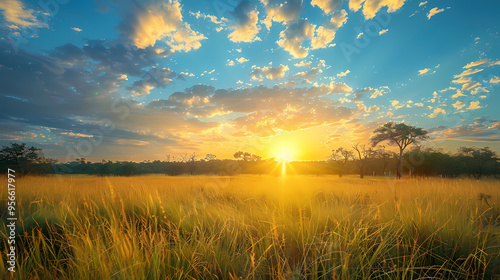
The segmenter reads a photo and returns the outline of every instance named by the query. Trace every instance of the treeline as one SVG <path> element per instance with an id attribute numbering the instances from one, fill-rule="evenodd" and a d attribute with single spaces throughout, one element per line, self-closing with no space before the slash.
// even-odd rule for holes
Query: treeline
<path id="1" fill-rule="evenodd" d="M 355 144 L 351 149 L 341 148 L 334 150 L 328 160 L 322 161 L 298 162 L 283 162 L 272 159 L 263 160 L 259 156 L 244 152 L 235 153 L 234 160 L 226 159 L 217 159 L 215 155 L 209 154 L 205 158 L 200 158 L 195 154 L 181 156 L 175 160 L 134 162 L 126 161 L 112 161 L 90 162 L 83 157 L 67 163 L 57 163 L 55 159 L 45 158 L 41 149 L 23 144 L 13 144 L 0 150 L 0 165 L 4 173 L 9 168 L 16 170 L 17 174 L 84 174 L 102 176 L 130 176 L 150 174 L 162 174 L 171 176 L 188 175 L 226 175 L 249 174 L 270 174 L 278 176 L 284 174 L 299 174 L 318 175 L 337 174 L 341 176 L 349 174 L 359 174 L 361 178 L 366 175 L 373 176 L 396 176 L 399 154 L 385 150 L 384 147 L 372 148 L 367 148 L 363 145 Z M 401 168 L 404 175 L 421 176 L 440 176 L 449 177 L 468 176 L 478 179 L 485 176 L 496 177 L 500 174 L 500 165 L 497 154 L 489 148 L 460 147 L 455 154 L 446 153 L 438 149 L 416 146 L 402 154 Z"/>
<path id="2" fill-rule="evenodd" d="M 478 179 L 485 176 L 496 177 L 500 174 L 500 162 L 497 154 L 488 147 L 483 148 L 467 147 L 460 147 L 456 153 L 446 153 L 439 149 L 422 146 L 415 146 L 410 150 L 402 154 L 401 167 L 404 175 L 425 176 L 434 176 L 453 177 L 466 176 Z M 360 148 L 360 157 L 355 148 L 351 150 L 344 148 L 340 148 L 333 151 L 329 161 L 332 165 L 333 173 L 341 176 L 344 174 L 359 174 L 361 178 L 365 175 L 374 175 L 395 176 L 397 172 L 398 153 L 391 152 L 381 148 L 376 150 Z"/>

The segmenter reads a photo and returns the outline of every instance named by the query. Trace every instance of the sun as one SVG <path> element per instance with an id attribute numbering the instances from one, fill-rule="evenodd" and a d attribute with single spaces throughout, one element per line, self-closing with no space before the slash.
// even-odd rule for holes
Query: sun
<path id="1" fill-rule="evenodd" d="M 292 150 L 284 148 L 282 148 L 276 152 L 276 159 L 279 161 L 285 162 L 289 162 L 293 160 L 294 159 L 293 157 L 294 155 Z"/>

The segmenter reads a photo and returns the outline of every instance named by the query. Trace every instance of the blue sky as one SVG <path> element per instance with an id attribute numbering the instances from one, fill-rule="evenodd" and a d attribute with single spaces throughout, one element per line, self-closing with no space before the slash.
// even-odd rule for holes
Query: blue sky
<path id="1" fill-rule="evenodd" d="M 366 143 L 375 128 L 389 120 L 425 127 L 433 137 L 425 145 L 453 152 L 460 146 L 489 146 L 500 152 L 499 114 L 494 104 L 499 104 L 500 66 L 499 3 L 495 1 L 412 1 L 396 0 L 230 1 L 226 0 L 208 1 L 32 1 L 8 0 L 0 2 L 0 82 L 0 145 L 20 141 L 43 147 L 47 155 L 64 161 L 75 158 L 126 160 L 162 159 L 168 154 L 175 155 L 195 152 L 201 155 L 214 152 L 219 158 L 230 158 L 235 151 L 246 150 L 267 157 L 276 156 L 286 150 L 299 160 L 323 160 L 335 148 L 357 142 Z"/>

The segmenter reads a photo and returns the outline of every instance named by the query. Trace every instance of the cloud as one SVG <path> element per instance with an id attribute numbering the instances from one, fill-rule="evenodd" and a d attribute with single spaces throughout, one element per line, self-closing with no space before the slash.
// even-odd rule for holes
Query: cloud
<path id="1" fill-rule="evenodd" d="M 465 104 L 461 103 L 463 102 L 457 101 L 453 104 L 453 107 L 457 109 L 458 110 L 463 109 L 461 108 L 465 107 Z"/>
<path id="2" fill-rule="evenodd" d="M 465 96 L 467 95 L 464 95 L 460 89 L 457 89 L 457 90 L 456 94 L 452 95 L 452 99 L 455 99 L 459 97 Z"/>
<path id="3" fill-rule="evenodd" d="M 308 54 L 308 49 L 302 46 L 303 42 L 307 39 L 313 39 L 315 30 L 315 25 L 309 23 L 308 19 L 300 19 L 295 23 L 287 25 L 286 29 L 280 32 L 280 38 L 277 42 L 277 44 L 294 57 L 297 58 L 305 58 Z"/>
<path id="4" fill-rule="evenodd" d="M 467 91 L 472 89 L 476 87 L 482 85 L 479 82 L 475 81 L 470 81 L 472 82 L 464 83 L 462 86 L 462 91 Z"/>
<path id="5" fill-rule="evenodd" d="M 81 32 L 82 30 L 82 29 L 75 27 L 73 27 L 69 28 L 77 32 Z"/>
<path id="6" fill-rule="evenodd" d="M 471 101 L 468 108 L 466 109 L 471 110 L 482 108 L 480 105 L 479 107 L 480 103 L 479 101 Z"/>
<path id="7" fill-rule="evenodd" d="M 429 19 L 435 15 L 444 11 L 443 7 L 442 9 L 437 9 L 439 8 L 435 7 L 433 8 L 429 11 L 427 15 L 428 19 Z"/>
<path id="8" fill-rule="evenodd" d="M 273 21 L 282 23 L 286 24 L 291 21 L 295 20 L 299 18 L 299 14 L 303 7 L 303 0 L 290 0 L 286 1 L 272 0 L 261 0 L 265 8 L 267 16 L 263 22 L 269 31 Z"/>
<path id="9" fill-rule="evenodd" d="M 483 92 L 487 93 L 491 92 L 484 87 L 476 87 L 472 90 L 471 91 L 471 95 L 475 95 L 475 94 Z"/>
<path id="10" fill-rule="evenodd" d="M 489 83 L 494 84 L 500 83 L 500 77 L 497 76 L 493 76 L 489 81 Z"/>
<path id="11" fill-rule="evenodd" d="M 471 78 L 469 77 L 461 77 L 457 79 L 452 81 L 452 83 L 459 84 L 467 83 L 471 81 Z"/>
<path id="12" fill-rule="evenodd" d="M 231 28 L 233 31 L 228 36 L 229 40 L 233 42 L 252 42 L 261 40 L 257 35 L 259 32 L 260 28 L 258 25 L 258 17 L 259 13 L 251 2 L 247 0 L 244 0 L 239 2 L 232 14 L 236 21 Z"/>
<path id="13" fill-rule="evenodd" d="M 349 8 L 354 11 L 358 11 L 362 6 L 363 15 L 364 13 L 365 20 L 372 19 L 376 14 L 382 7 L 387 7 L 387 12 L 391 13 L 396 11 L 404 5 L 405 1 L 406 0 L 351 0 L 349 2 Z"/>
<path id="14" fill-rule="evenodd" d="M 483 59 L 479 60 L 476 61 L 472 62 L 471 62 L 464 66 L 463 68 L 468 68 L 466 69 L 473 67 L 481 65 L 489 62 L 489 59 Z"/>
<path id="15" fill-rule="evenodd" d="M 427 1 L 424 1 L 419 3 L 419 7 L 424 5 L 427 4 Z"/>
<path id="16" fill-rule="evenodd" d="M 2 0 L 0 3 L 0 11 L 4 18 L 6 22 L 13 24 L 13 29 L 34 27 L 39 28 L 47 28 L 48 26 L 47 24 L 39 20 L 34 14 L 36 13 L 34 10 L 25 8 L 23 3 L 19 0 Z"/>
<path id="17" fill-rule="evenodd" d="M 386 93 L 386 91 L 389 91 L 389 87 L 384 86 L 377 89 L 376 89 L 369 87 L 354 91 L 354 96 L 352 100 L 352 101 L 357 103 L 362 102 L 361 100 L 364 96 L 369 95 L 370 95 L 370 99 L 373 99 Z"/>
<path id="18" fill-rule="evenodd" d="M 492 120 L 488 122 L 490 123 L 478 120 L 471 124 L 463 124 L 456 127 L 448 128 L 443 129 L 432 133 L 435 139 L 440 140 L 445 140 L 450 139 L 467 141 L 482 142 L 499 142 L 499 126 L 500 122 Z"/>
<path id="19" fill-rule="evenodd" d="M 167 2 L 151 0 L 144 2 L 132 2 L 130 6 L 123 16 L 123 21 L 117 26 L 125 40 L 130 40 L 133 45 L 139 48 L 145 48 L 149 46 L 154 46 L 157 41 L 164 40 L 170 47 L 172 51 L 182 51 L 186 52 L 201 47 L 201 41 L 207 38 L 204 35 L 192 30 L 188 23 L 183 22 L 180 3 L 176 0 L 171 0 Z"/>
<path id="20" fill-rule="evenodd" d="M 428 73 L 431 69 L 427 68 L 425 68 L 421 70 L 418 70 L 419 74 L 418 75 L 420 76 Z"/>
<path id="21" fill-rule="evenodd" d="M 343 2 L 343 0 L 312 0 L 311 3 L 312 6 L 318 6 L 325 14 L 329 14 L 336 11 L 342 6 Z"/>
<path id="22" fill-rule="evenodd" d="M 393 100 L 392 99 L 391 104 L 393 107 L 400 103 L 398 100 Z"/>
<path id="23" fill-rule="evenodd" d="M 211 22 L 216 24 L 219 25 L 223 25 L 227 22 L 230 21 L 222 16 L 219 20 L 216 16 L 208 14 L 204 14 L 200 12 L 199 11 L 195 13 L 190 11 L 190 14 L 194 16 L 198 19 L 200 18 L 207 19 Z"/>
<path id="24" fill-rule="evenodd" d="M 294 77 L 299 77 L 305 79 L 312 80 L 316 78 L 318 74 L 322 73 L 323 72 L 320 68 L 314 67 L 309 70 L 310 71 L 304 72 L 299 72 L 294 75 Z"/>
<path id="25" fill-rule="evenodd" d="M 337 73 L 337 77 L 344 77 L 351 72 L 349 71 L 351 70 L 347 70 L 345 71 L 338 74 Z"/>
<path id="26" fill-rule="evenodd" d="M 433 114 L 432 112 L 429 116 L 429 118 L 435 118 L 439 113 L 440 115 L 440 113 L 444 115 L 447 112 L 444 109 L 440 108 L 435 108 L 433 112 Z"/>
<path id="27" fill-rule="evenodd" d="M 248 75 L 250 76 L 252 80 L 256 80 L 261 81 L 265 78 L 272 80 L 275 80 L 283 78 L 287 70 L 288 71 L 289 70 L 288 66 L 282 65 L 278 66 L 280 67 L 270 67 L 272 66 L 266 67 L 258 67 L 252 66 L 253 71 Z"/>
<path id="28" fill-rule="evenodd" d="M 317 49 L 329 47 L 331 42 L 334 40 L 337 31 L 347 20 L 347 13 L 345 10 L 341 10 L 338 12 L 333 13 L 330 22 L 325 23 L 324 25 L 320 26 L 315 30 L 315 34 L 311 41 L 311 45 L 312 49 Z"/>
<path id="29" fill-rule="evenodd" d="M 388 32 L 389 29 L 384 29 L 379 32 L 379 36 L 384 34 Z"/>
<path id="30" fill-rule="evenodd" d="M 243 57 L 241 57 L 234 60 L 241 64 L 245 62 L 249 61 L 249 60 Z"/>
<path id="31" fill-rule="evenodd" d="M 454 78 L 458 78 L 470 75 L 483 71 L 485 69 L 468 69 L 464 71 L 460 74 L 454 76 Z"/>
<path id="32" fill-rule="evenodd" d="M 299 67 L 310 67 L 312 63 L 311 61 L 308 62 L 302 61 L 299 63 L 294 64 L 294 66 Z"/>
<path id="33" fill-rule="evenodd" d="M 178 75 L 173 71 L 167 68 L 160 68 L 152 67 L 149 71 L 145 73 L 141 79 L 134 82 L 131 87 L 128 87 L 132 94 L 138 96 L 142 95 L 149 94 L 151 90 L 157 87 L 163 88 L 173 81 L 171 80 Z"/>

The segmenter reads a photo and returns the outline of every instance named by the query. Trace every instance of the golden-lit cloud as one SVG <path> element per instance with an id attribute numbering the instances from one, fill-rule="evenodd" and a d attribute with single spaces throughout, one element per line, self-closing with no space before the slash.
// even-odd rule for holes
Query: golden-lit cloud
<path id="1" fill-rule="evenodd" d="M 7 22 L 13 24 L 12 29 L 22 28 L 29 27 L 38 27 L 36 28 L 48 27 L 47 24 L 41 21 L 34 15 L 35 11 L 34 10 L 25 8 L 24 4 L 19 0 L 2 0 L 0 3 L 0 11 L 3 16 Z"/>
<path id="2" fill-rule="evenodd" d="M 439 9 L 436 7 L 433 8 L 429 11 L 427 15 L 428 19 L 429 19 L 435 15 L 444 11 L 444 9 L 443 8 Z"/>
<path id="3" fill-rule="evenodd" d="M 315 31 L 315 34 L 311 41 L 311 49 L 317 49 L 329 47 L 334 39 L 337 31 L 347 20 L 347 12 L 344 10 L 340 10 L 340 11 L 332 13 L 330 22 L 318 27 Z"/>
<path id="4" fill-rule="evenodd" d="M 467 91 L 472 89 L 481 85 L 479 82 L 475 81 L 470 81 L 472 82 L 464 83 L 462 86 L 462 91 Z"/>
<path id="5" fill-rule="evenodd" d="M 138 4 L 134 4 L 126 18 L 119 26 L 123 34 L 129 38 L 136 47 L 140 48 L 144 48 L 155 45 L 157 41 L 164 40 L 170 47 L 172 51 L 182 51 L 186 52 L 201 47 L 201 41 L 207 38 L 204 35 L 192 30 L 189 24 L 183 21 L 180 3 L 176 0 L 171 0 L 167 2 L 151 1 Z M 141 4 L 140 8 L 133 6 Z"/>
<path id="6" fill-rule="evenodd" d="M 384 29 L 379 32 L 379 36 L 387 33 L 389 29 Z"/>
<path id="7" fill-rule="evenodd" d="M 436 108 L 432 111 L 434 112 L 430 114 L 429 117 L 430 118 L 434 118 L 439 114 L 444 114 L 442 115 L 446 114 L 446 111 L 442 108 Z"/>
<path id="8" fill-rule="evenodd" d="M 468 108 L 466 109 L 472 110 L 481 108 L 480 103 L 479 101 L 471 101 Z"/>
<path id="9" fill-rule="evenodd" d="M 485 59 L 487 58 L 483 59 L 472 62 L 469 63 L 462 68 L 464 68 L 468 69 L 469 68 L 481 65 L 489 62 L 489 59 Z"/>
<path id="10" fill-rule="evenodd" d="M 457 109 L 458 110 L 462 109 L 465 105 L 465 104 L 459 101 L 456 101 L 453 105 L 453 107 Z"/>
<path id="11" fill-rule="evenodd" d="M 349 8 L 354 11 L 360 10 L 361 8 L 366 20 L 373 18 L 379 10 L 386 6 L 389 13 L 396 11 L 404 5 L 405 1 L 406 0 L 351 0 L 349 2 Z"/>
<path id="12" fill-rule="evenodd" d="M 497 76 L 493 76 L 489 81 L 489 83 L 494 84 L 500 83 L 500 77 Z"/>
<path id="13" fill-rule="evenodd" d="M 456 94 L 452 95 L 452 99 L 455 99 L 459 97 L 465 96 L 467 95 L 464 95 L 460 89 L 457 89 L 457 90 Z"/>
<path id="14" fill-rule="evenodd" d="M 322 9 L 325 14 L 330 14 L 331 12 L 335 12 L 339 8 L 342 6 L 343 2 L 342 0 L 312 0 L 311 3 L 312 6 L 317 6 L 321 9 Z"/>
<path id="15" fill-rule="evenodd" d="M 289 70 L 288 66 L 284 65 L 280 65 L 279 67 L 273 67 L 269 66 L 263 67 L 258 67 L 254 65 L 255 66 L 252 66 L 253 71 L 249 74 L 252 80 L 256 80 L 261 81 L 265 78 L 272 80 L 275 80 L 283 78 L 287 70 L 288 71 Z"/>
<path id="16" fill-rule="evenodd" d="M 262 40 L 256 35 L 259 33 L 260 27 L 258 24 L 258 17 L 259 13 L 250 1 L 240 1 L 238 5 L 232 14 L 236 21 L 231 28 L 233 30 L 228 36 L 229 40 L 233 42 L 247 42 L 247 43 Z"/>
<path id="17" fill-rule="evenodd" d="M 273 21 L 282 23 L 286 24 L 291 21 L 298 19 L 299 14 L 303 7 L 303 0 L 290 0 L 286 1 L 270 0 L 261 0 L 262 4 L 264 5 L 267 16 L 263 22 L 269 31 Z"/>
<path id="18" fill-rule="evenodd" d="M 302 61 L 299 63 L 294 64 L 294 66 L 299 67 L 310 67 L 312 63 L 311 61 L 308 62 Z"/>
<path id="19" fill-rule="evenodd" d="M 296 77 L 298 77 L 310 80 L 314 79 L 318 76 L 317 75 L 323 72 L 320 68 L 314 67 L 307 71 L 303 72 L 299 72 L 294 75 Z"/>
<path id="20" fill-rule="evenodd" d="M 420 76 L 428 73 L 431 69 L 427 68 L 425 68 L 421 70 L 418 70 L 419 74 L 418 75 Z"/>
<path id="21" fill-rule="evenodd" d="M 464 71 L 460 74 L 454 76 L 454 78 L 458 78 L 470 75 L 483 71 L 485 69 L 468 69 Z"/>
<path id="22" fill-rule="evenodd" d="M 346 70 L 346 71 L 338 73 L 337 76 L 338 77 L 343 77 L 348 76 L 346 75 L 350 73 L 350 70 Z"/>
<path id="23" fill-rule="evenodd" d="M 469 77 L 461 77 L 457 79 L 452 81 L 452 83 L 459 84 L 467 83 L 471 81 L 471 78 Z"/>
<path id="24" fill-rule="evenodd" d="M 302 46 L 303 42 L 307 39 L 313 39 L 315 30 L 315 25 L 309 23 L 308 19 L 302 19 L 297 22 L 293 24 L 287 26 L 286 29 L 280 32 L 280 39 L 276 42 L 280 46 L 286 51 L 296 58 L 305 58 L 308 54 L 308 49 Z"/>

